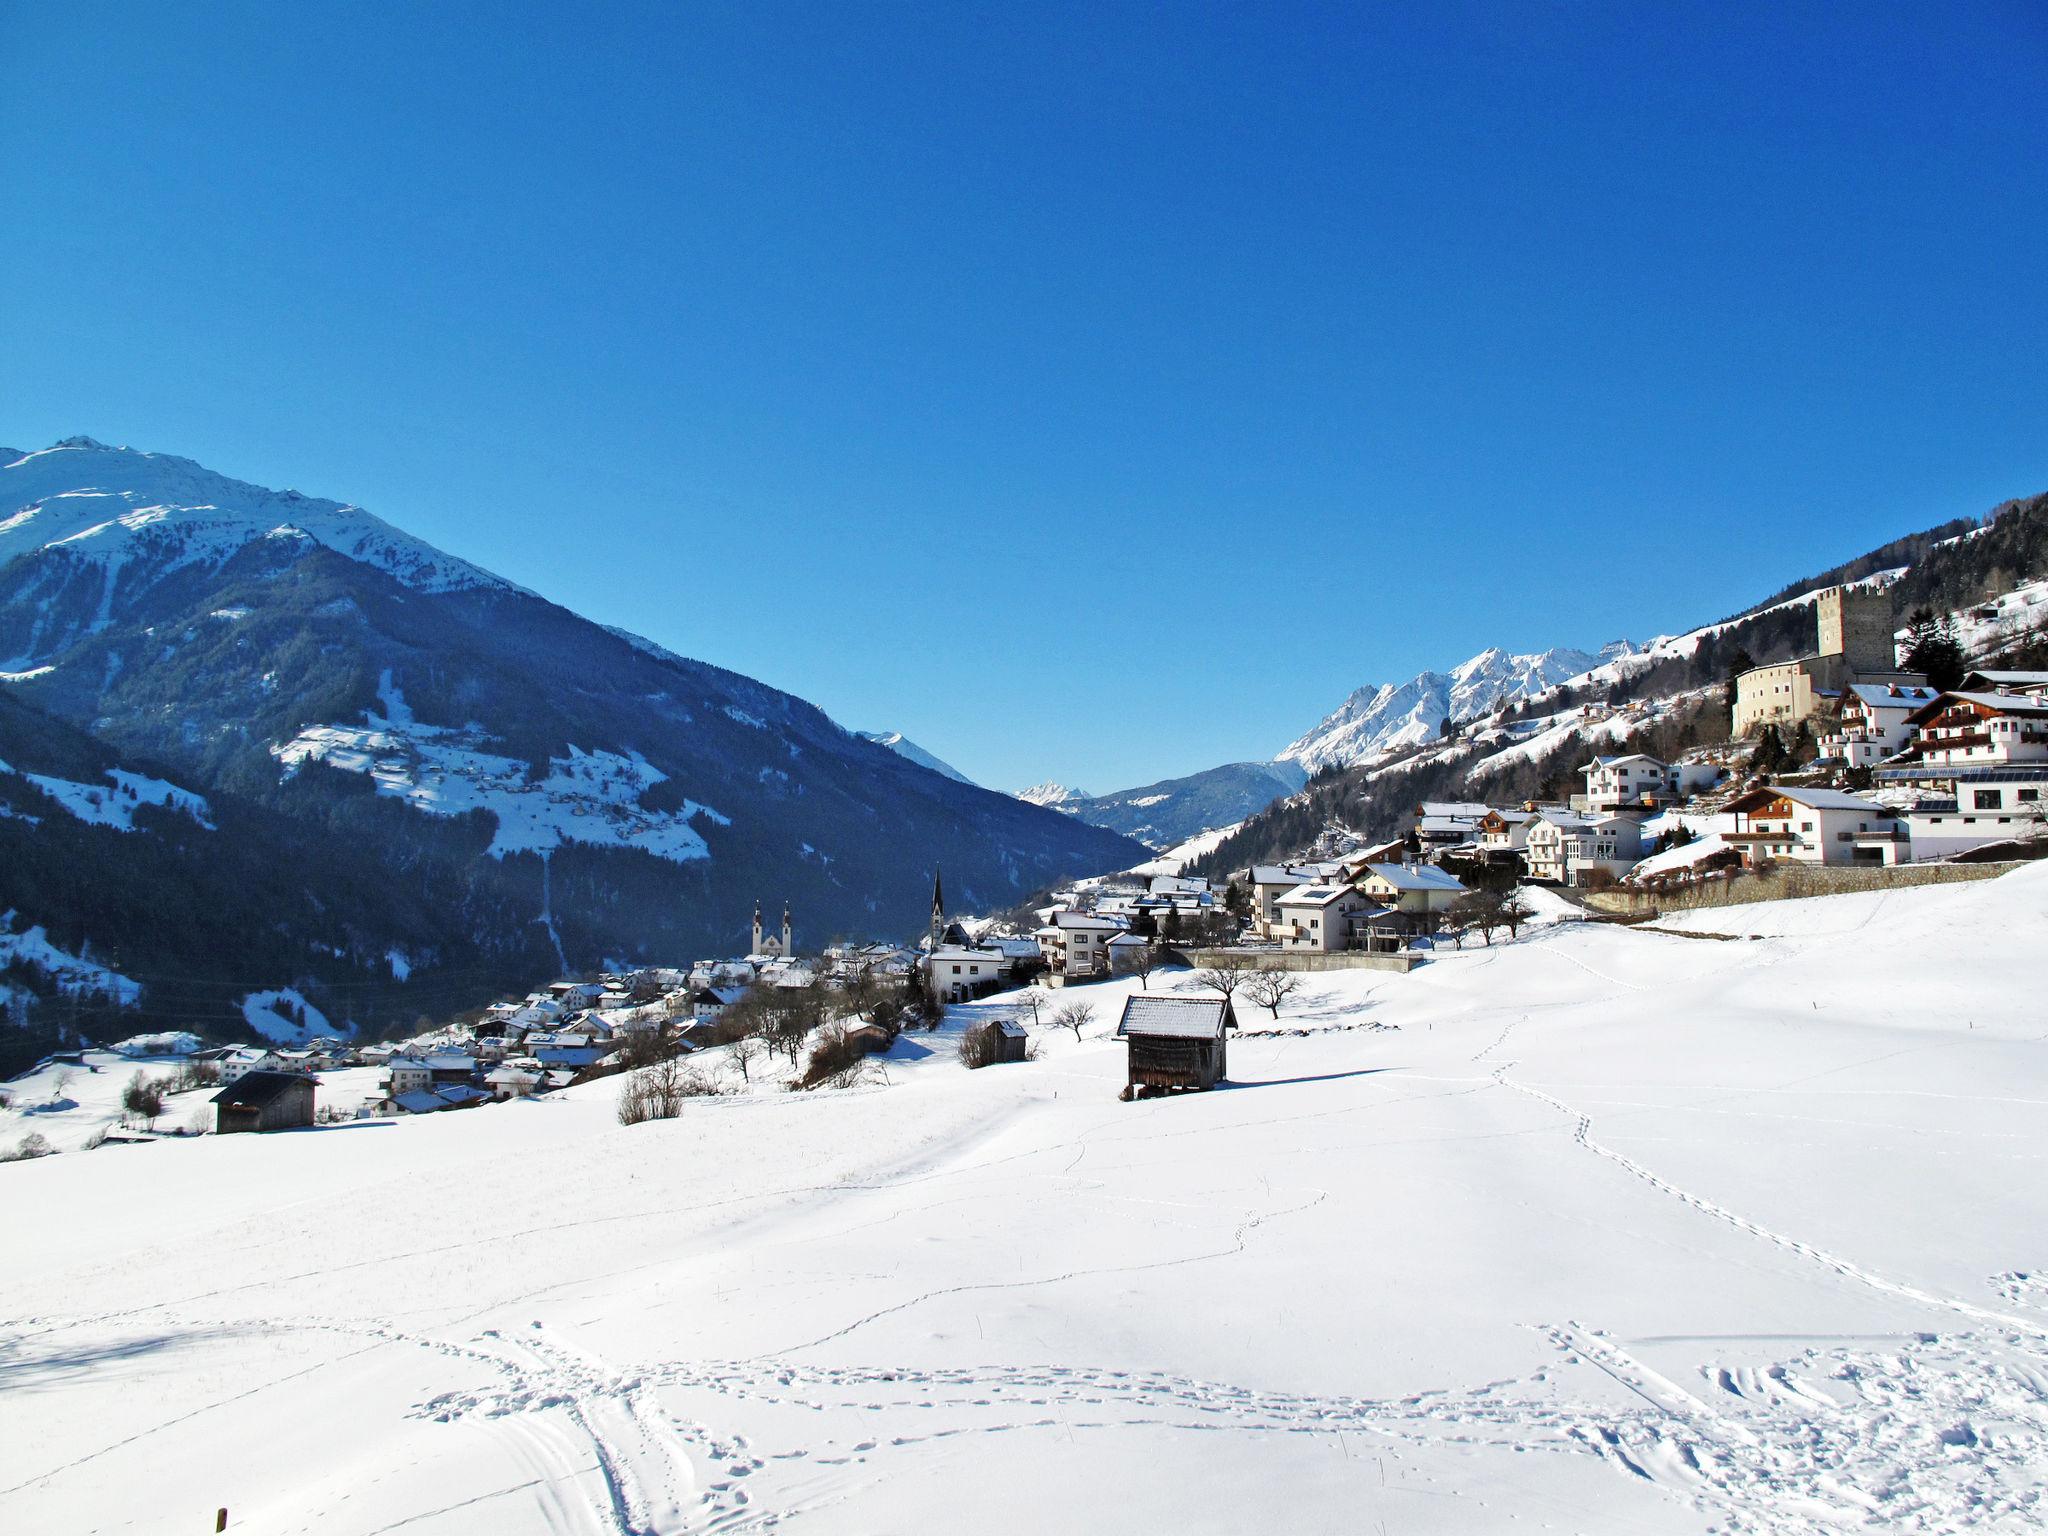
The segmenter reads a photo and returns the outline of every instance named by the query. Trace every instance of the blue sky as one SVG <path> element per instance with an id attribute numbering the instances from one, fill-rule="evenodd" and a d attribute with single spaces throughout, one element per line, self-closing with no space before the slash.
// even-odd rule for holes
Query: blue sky
<path id="1" fill-rule="evenodd" d="M 1358 685 L 1452 664 L 1484 646 L 1591 645 L 1716 618 L 1882 538 L 2048 488 L 2048 224 L 2047 13 L 2038 3 L 1916 6 L 683 6 L 435 9 L 431 18 L 354 5 L 64 8 L 17 2 L 0 15 L 0 144 L 7 168 L 0 442 L 27 450 L 74 432 L 187 455 L 244 478 L 350 499 L 576 609 L 811 698 L 852 727 L 898 728 L 998 788 L 1053 775 L 1099 792 L 1277 750 Z"/>

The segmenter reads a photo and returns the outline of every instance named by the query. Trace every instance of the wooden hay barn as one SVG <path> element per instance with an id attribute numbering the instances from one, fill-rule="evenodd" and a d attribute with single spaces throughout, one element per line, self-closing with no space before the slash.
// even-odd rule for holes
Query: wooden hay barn
<path id="1" fill-rule="evenodd" d="M 217 1133 L 258 1132 L 311 1126 L 314 1122 L 315 1085 L 313 1078 L 292 1073 L 259 1070 L 248 1072 L 214 1097 Z"/>
<path id="2" fill-rule="evenodd" d="M 1023 1025 L 1014 1020 L 1001 1020 L 996 1024 L 995 1061 L 999 1063 L 1022 1062 L 1028 1059 L 1028 1033 Z"/>
<path id="3" fill-rule="evenodd" d="M 1128 1092 L 1210 1089 L 1227 1076 L 1227 1031 L 1237 1027 L 1233 1006 L 1226 998 L 1187 998 L 1138 995 L 1127 999 L 1116 1033 L 1128 1043 Z"/>

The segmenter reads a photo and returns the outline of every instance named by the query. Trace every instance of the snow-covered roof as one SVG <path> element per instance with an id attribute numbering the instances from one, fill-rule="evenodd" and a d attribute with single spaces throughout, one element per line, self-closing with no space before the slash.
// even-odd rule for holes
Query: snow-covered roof
<path id="1" fill-rule="evenodd" d="M 1236 1025 L 1229 1001 L 1221 998 L 1185 998 L 1141 995 L 1127 999 L 1116 1033 L 1118 1037 L 1140 1036 L 1221 1040 L 1226 1028 Z"/>
<path id="2" fill-rule="evenodd" d="M 945 946 L 933 951 L 930 958 L 934 962 L 947 961 L 967 963 L 998 964 L 1006 957 L 1002 951 L 991 949 L 969 948 L 954 946 Z"/>
<path id="3" fill-rule="evenodd" d="M 1112 931 L 1126 928 L 1126 924 L 1115 919 L 1078 911 L 1064 910 L 1053 914 L 1053 925 L 1059 928 L 1089 931 Z"/>
<path id="4" fill-rule="evenodd" d="M 1851 683 L 1848 691 L 1861 701 L 1874 707 L 1916 708 L 1932 700 L 1937 693 L 1933 688 L 1924 686 Z"/>
<path id="5" fill-rule="evenodd" d="M 1846 810 L 1878 815 L 1886 814 L 1885 808 L 1859 795 L 1832 789 L 1770 784 L 1759 787 L 1729 803 L 1726 809 L 1733 811 L 1775 795 L 1814 810 Z"/>
<path id="6" fill-rule="evenodd" d="M 1433 866 L 1376 862 L 1368 865 L 1367 870 L 1400 890 L 1439 890 L 1462 891 L 1464 887 L 1461 881 L 1447 872 Z"/>
<path id="7" fill-rule="evenodd" d="M 1354 896 L 1359 894 L 1353 887 L 1345 884 L 1308 883 L 1298 886 L 1278 899 L 1276 904 L 1280 906 L 1326 907 L 1348 896 Z"/>
<path id="8" fill-rule="evenodd" d="M 2048 700 L 2022 694 L 1983 692 L 1949 691 L 1923 707 L 1916 714 L 1914 720 L 1931 717 L 1942 707 L 1957 701 L 1968 702 L 1995 713 L 2010 714 L 2048 714 Z"/>

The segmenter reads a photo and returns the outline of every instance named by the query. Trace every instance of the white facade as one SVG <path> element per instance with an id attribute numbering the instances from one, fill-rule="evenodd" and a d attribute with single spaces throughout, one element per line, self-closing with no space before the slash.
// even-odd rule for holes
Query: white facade
<path id="1" fill-rule="evenodd" d="M 1696 793 L 1717 783 L 1723 771 L 1716 765 L 1705 763 L 1667 763 L 1645 753 L 1597 757 L 1580 771 L 1586 780 L 1586 791 L 1573 808 L 1591 814 L 1651 805 Z"/>
<path id="2" fill-rule="evenodd" d="M 1349 884 L 1303 884 L 1277 902 L 1279 916 L 1277 936 L 1284 947 L 1330 953 L 1355 947 L 1354 941 L 1354 921 L 1384 910 Z"/>
<path id="3" fill-rule="evenodd" d="M 1036 933 L 1042 954 L 1054 982 L 1105 976 L 1109 973 L 1108 941 L 1126 929 L 1126 924 L 1114 919 L 1080 911 L 1062 910 L 1052 914 L 1050 921 Z"/>
<path id="4" fill-rule="evenodd" d="M 1842 760 L 1848 768 L 1868 768 L 1903 751 L 1915 734 L 1908 718 L 1936 698 L 1935 691 L 1930 687 L 1889 684 L 1855 684 L 1846 689 L 1837 729 L 1821 739 L 1822 755 Z"/>
<path id="5" fill-rule="evenodd" d="M 941 1003 L 965 1002 L 998 983 L 1006 966 L 1006 957 L 1000 949 L 984 949 L 942 945 L 929 954 L 927 976 L 932 996 Z"/>
<path id="6" fill-rule="evenodd" d="M 1734 816 L 1734 830 L 1723 834 L 1724 841 L 1739 850 L 1750 865 L 1782 860 L 1831 866 L 1899 862 L 1906 831 L 1889 811 L 1876 803 L 1843 791 L 1773 786 L 1760 787 L 1733 801 L 1727 809 Z"/>
<path id="7" fill-rule="evenodd" d="M 1544 810 L 1530 826 L 1524 856 L 1530 878 L 1570 886 L 1583 885 L 1595 869 L 1604 869 L 1618 878 L 1641 859 L 1641 825 L 1631 818 Z"/>

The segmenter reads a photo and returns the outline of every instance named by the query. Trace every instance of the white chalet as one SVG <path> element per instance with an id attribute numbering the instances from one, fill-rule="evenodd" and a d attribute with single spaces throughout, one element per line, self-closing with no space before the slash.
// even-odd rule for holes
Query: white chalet
<path id="1" fill-rule="evenodd" d="M 1595 816 L 1619 810 L 1653 807 L 1712 786 L 1722 774 L 1716 765 L 1704 763 L 1667 763 L 1648 754 L 1598 756 L 1580 770 L 1587 784 L 1584 794 L 1573 799 L 1573 810 Z"/>
<path id="2" fill-rule="evenodd" d="M 1868 768 L 1903 751 L 1916 733 L 1909 718 L 1936 698 L 1936 691 L 1929 686 L 1882 683 L 1854 683 L 1845 688 L 1837 727 L 1819 741 L 1823 756 L 1839 759 L 1850 769 Z"/>
<path id="3" fill-rule="evenodd" d="M 1109 973 L 1108 941 L 1127 927 L 1117 919 L 1075 910 L 1060 910 L 1052 913 L 1049 922 L 1035 933 L 1053 984 L 1105 976 Z"/>
<path id="4" fill-rule="evenodd" d="M 1279 920 L 1277 937 L 1286 948 L 1330 952 L 1364 947 L 1365 920 L 1385 913 L 1385 909 L 1349 883 L 1313 883 L 1301 885 L 1278 901 Z"/>
<path id="5" fill-rule="evenodd" d="M 1603 868 L 1618 878 L 1641 858 L 1641 823 L 1629 817 L 1543 809 L 1530 826 L 1523 852 L 1529 878 L 1574 887 L 1585 884 L 1594 870 Z"/>
<path id="6" fill-rule="evenodd" d="M 934 1000 L 940 1003 L 965 1002 L 998 984 L 1008 960 L 1002 949 L 941 945 L 931 951 L 927 960 L 929 989 Z"/>
<path id="7" fill-rule="evenodd" d="M 1838 790 L 1764 785 L 1735 798 L 1724 809 L 1733 818 L 1734 828 L 1719 835 L 1752 866 L 1777 859 L 1830 866 L 1897 862 L 1906 833 L 1889 810 L 1857 795 Z"/>

